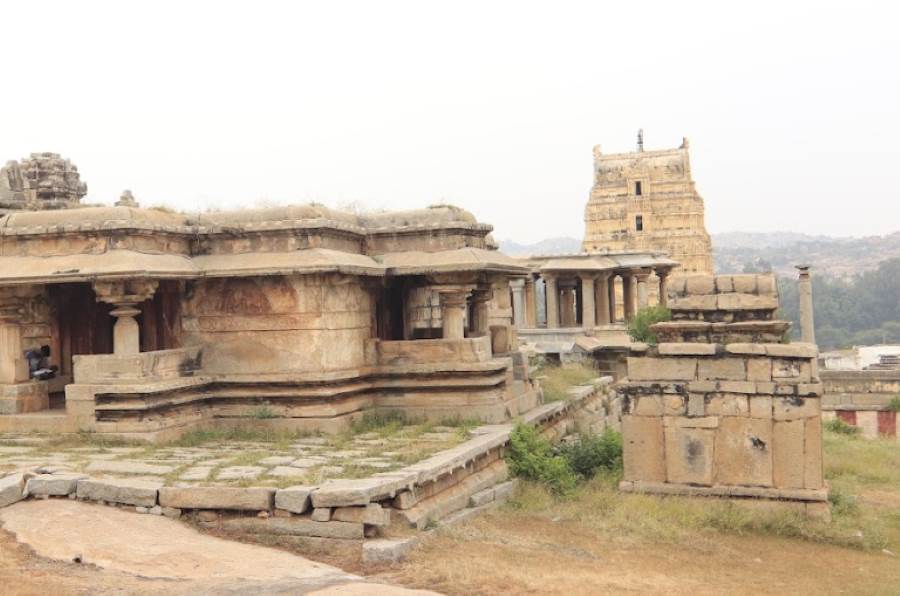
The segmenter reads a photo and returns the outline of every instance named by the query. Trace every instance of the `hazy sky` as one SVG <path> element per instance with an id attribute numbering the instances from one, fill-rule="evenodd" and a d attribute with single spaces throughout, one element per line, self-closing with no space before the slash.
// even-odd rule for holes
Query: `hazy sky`
<path id="1" fill-rule="evenodd" d="M 705 202 L 710 232 L 786 230 L 837 235 L 881 234 L 900 229 L 900 11 L 893 2 L 583 2 L 276 2 L 157 2 L 16 2 L 1 6 L 0 51 L 5 63 L 0 81 L 0 160 L 17 159 L 36 151 L 57 151 L 77 163 L 94 202 L 112 202 L 128 187 L 143 205 L 164 204 L 186 210 L 258 204 L 319 201 L 334 206 L 357 201 L 373 208 L 415 208 L 438 202 L 458 204 L 495 226 L 495 237 L 529 242 L 556 235 L 583 236 L 583 210 L 592 181 L 592 145 L 614 152 L 632 149 L 637 128 L 644 127 L 646 148 L 676 147 L 685 135 L 691 140 L 693 174 Z"/>

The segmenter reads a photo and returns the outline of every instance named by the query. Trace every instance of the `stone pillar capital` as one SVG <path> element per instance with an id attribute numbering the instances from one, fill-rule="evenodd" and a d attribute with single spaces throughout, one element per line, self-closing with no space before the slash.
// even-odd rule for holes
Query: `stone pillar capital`
<path id="1" fill-rule="evenodd" d="M 115 305 L 124 304 L 137 304 L 152 298 L 158 286 L 158 280 L 152 279 L 136 279 L 134 280 L 110 281 L 94 281 L 93 288 L 98 302 L 103 302 Z"/>
<path id="2" fill-rule="evenodd" d="M 526 279 L 519 277 L 509 278 L 509 284 L 511 288 L 515 291 L 520 291 L 524 289 Z"/>

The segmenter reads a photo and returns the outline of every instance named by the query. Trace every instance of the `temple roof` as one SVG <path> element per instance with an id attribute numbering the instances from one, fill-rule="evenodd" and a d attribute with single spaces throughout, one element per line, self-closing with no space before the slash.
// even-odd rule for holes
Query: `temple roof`
<path id="1" fill-rule="evenodd" d="M 565 255 L 553 255 L 515 259 L 532 270 L 541 272 L 612 271 L 622 269 L 670 269 L 676 267 L 679 263 L 667 257 L 664 253 L 651 252 L 645 253 L 605 253 L 580 253 Z"/>
<path id="2" fill-rule="evenodd" d="M 374 258 L 385 266 L 390 274 L 401 275 L 448 273 L 463 271 L 487 271 L 525 274 L 529 270 L 523 263 L 496 251 L 476 248 L 462 248 L 437 252 L 408 251 L 379 255 Z"/>

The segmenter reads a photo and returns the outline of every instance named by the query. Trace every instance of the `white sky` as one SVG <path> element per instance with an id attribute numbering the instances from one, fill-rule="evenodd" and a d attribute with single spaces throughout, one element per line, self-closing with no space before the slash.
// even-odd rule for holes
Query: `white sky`
<path id="1" fill-rule="evenodd" d="M 4 4 L 0 9 L 0 53 L 5 61 L 0 84 L 0 160 L 19 159 L 34 151 L 58 151 L 78 165 L 93 202 L 112 202 L 128 187 L 144 206 L 163 204 L 187 210 L 316 200 L 334 206 L 356 201 L 373 208 L 415 208 L 438 202 L 456 203 L 495 227 L 495 237 L 527 242 L 560 235 L 583 236 L 583 210 L 592 180 L 591 147 L 599 142 L 608 153 L 632 149 L 637 128 L 644 127 L 647 149 L 677 146 L 684 135 L 691 139 L 693 174 L 705 201 L 710 232 L 786 230 L 837 235 L 885 234 L 900 228 L 900 37 L 895 2 L 619 2 L 339 2 L 44 2 Z"/>

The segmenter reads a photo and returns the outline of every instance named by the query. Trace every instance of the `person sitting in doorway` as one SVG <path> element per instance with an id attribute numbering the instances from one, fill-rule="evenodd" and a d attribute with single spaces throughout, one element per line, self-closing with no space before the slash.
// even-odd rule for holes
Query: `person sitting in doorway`
<path id="1" fill-rule="evenodd" d="M 38 380 L 47 380 L 55 377 L 58 370 L 58 366 L 49 364 L 49 359 L 51 352 L 49 345 L 43 345 L 36 349 L 32 349 L 26 350 L 24 354 L 28 365 L 30 378 Z"/>

